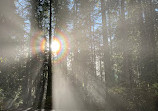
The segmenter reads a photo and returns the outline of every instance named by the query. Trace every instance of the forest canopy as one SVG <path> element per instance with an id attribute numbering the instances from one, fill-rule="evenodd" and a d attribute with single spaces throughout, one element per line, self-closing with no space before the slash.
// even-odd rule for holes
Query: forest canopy
<path id="1" fill-rule="evenodd" d="M 158 111 L 158 0 L 0 0 L 0 110 L 9 111 L 17 110 L 18 111 L 31 111 L 45 109 L 45 110 L 68 111 Z"/>

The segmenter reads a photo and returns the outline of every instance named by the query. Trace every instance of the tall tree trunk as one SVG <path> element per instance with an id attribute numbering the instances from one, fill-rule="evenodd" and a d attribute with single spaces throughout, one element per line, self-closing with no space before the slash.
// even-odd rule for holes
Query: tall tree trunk
<path id="1" fill-rule="evenodd" d="M 111 73 L 110 75 L 111 70 L 110 63 L 111 65 L 110 56 L 109 48 L 108 41 L 107 31 L 106 24 L 106 8 L 104 8 L 108 5 L 105 6 L 105 0 L 101 0 L 101 7 L 102 21 L 102 28 L 103 42 L 104 46 L 103 50 L 104 54 L 104 59 L 103 57 L 104 64 L 105 78 L 106 86 L 110 86 L 112 84 L 111 77 Z"/>
<path id="2" fill-rule="evenodd" d="M 53 81 L 53 77 L 52 73 L 53 75 L 52 70 L 52 58 L 51 54 L 52 54 L 51 48 L 51 44 L 52 38 L 51 39 L 52 35 L 52 0 L 50 0 L 50 8 L 49 6 L 50 10 L 49 8 L 50 12 L 49 25 L 49 52 L 48 67 L 48 74 L 47 89 L 46 98 L 45 109 L 50 109 L 48 110 L 53 109 L 53 105 L 52 98 L 53 100 L 52 91 L 52 86 L 53 88 L 52 83 Z"/>
<path id="3" fill-rule="evenodd" d="M 141 41 L 141 78 L 142 80 L 147 82 L 149 84 L 153 84 L 151 83 L 157 82 L 156 75 L 157 77 L 157 71 L 156 48 L 156 41 L 155 30 L 155 26 L 154 24 L 156 20 L 155 18 L 156 14 L 153 4 L 153 2 L 151 1 L 145 1 L 144 4 L 146 5 L 144 14 L 144 18 L 141 18 L 145 20 L 144 21 L 143 25 L 144 31 L 142 32 Z"/>
<path id="4" fill-rule="evenodd" d="M 131 78 L 130 71 L 130 63 L 131 65 L 129 58 L 130 60 L 131 55 L 130 57 L 130 52 L 128 44 L 128 24 L 125 18 L 125 0 L 121 0 L 121 20 L 120 20 L 121 22 L 120 26 L 121 30 L 120 33 L 120 37 L 122 42 L 121 46 L 122 44 L 121 50 L 123 59 L 122 66 L 122 74 L 120 78 L 120 82 L 124 85 L 130 85 Z"/>

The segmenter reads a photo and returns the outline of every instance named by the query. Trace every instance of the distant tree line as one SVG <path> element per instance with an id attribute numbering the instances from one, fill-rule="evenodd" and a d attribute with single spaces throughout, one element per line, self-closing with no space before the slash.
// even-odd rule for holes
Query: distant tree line
<path id="1" fill-rule="evenodd" d="M 52 0 L 52 35 L 56 35 L 56 29 L 68 35 L 69 43 L 69 53 L 66 58 L 62 60 L 59 64 L 52 64 L 53 67 L 60 67 L 63 73 L 79 91 L 78 92 L 86 105 L 87 109 L 103 109 L 114 111 L 157 111 L 158 99 L 158 4 L 156 0 Z M 48 50 L 43 53 L 32 54 L 31 41 L 34 34 L 40 31 L 44 32 L 43 38 L 45 38 L 48 43 L 49 25 L 50 0 L 24 0 L 23 2 L 11 0 L 1 0 L 0 3 L 0 79 L 0 109 L 7 109 L 26 108 L 33 107 L 36 109 L 44 107 L 43 104 L 45 97 L 46 82 L 48 78 L 47 74 Z M 6 62 L 1 62 L 1 58 L 6 58 Z"/>

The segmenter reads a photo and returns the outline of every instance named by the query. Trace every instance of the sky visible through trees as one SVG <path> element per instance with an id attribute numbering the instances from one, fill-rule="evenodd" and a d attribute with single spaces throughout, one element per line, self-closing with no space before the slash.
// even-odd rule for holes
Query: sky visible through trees
<path id="1" fill-rule="evenodd" d="M 71 111 L 158 111 L 158 0 L 0 0 L 0 111 L 36 111 L 40 110 Z"/>

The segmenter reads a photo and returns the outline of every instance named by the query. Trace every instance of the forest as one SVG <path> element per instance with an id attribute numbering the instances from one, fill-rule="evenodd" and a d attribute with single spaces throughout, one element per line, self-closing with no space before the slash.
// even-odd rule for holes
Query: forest
<path id="1" fill-rule="evenodd" d="M 0 111 L 73 111 L 158 111 L 158 0 L 0 0 Z"/>

